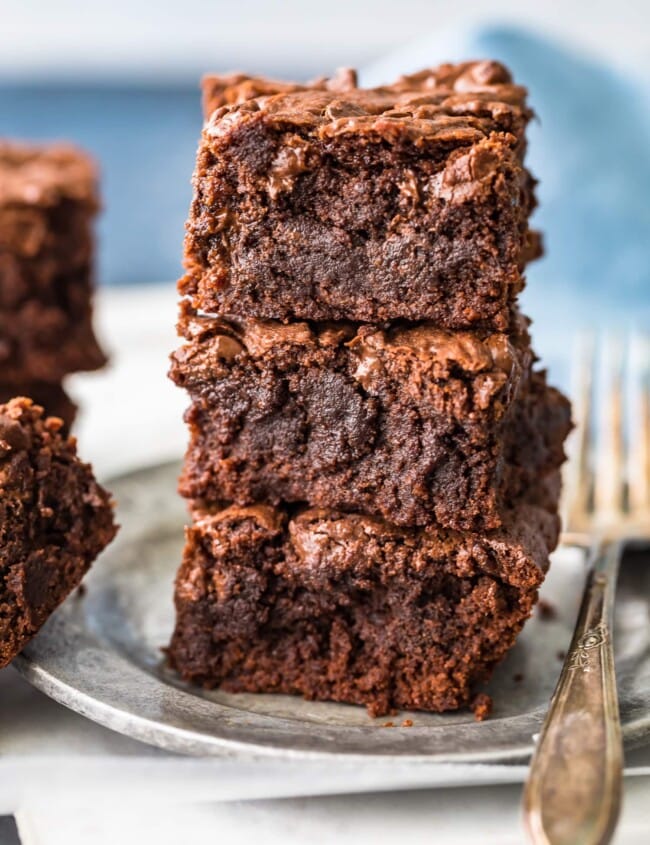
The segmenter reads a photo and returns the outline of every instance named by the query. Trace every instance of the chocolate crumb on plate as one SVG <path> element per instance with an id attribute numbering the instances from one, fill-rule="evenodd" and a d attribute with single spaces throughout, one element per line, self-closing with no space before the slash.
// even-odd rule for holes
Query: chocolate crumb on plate
<path id="1" fill-rule="evenodd" d="M 544 598 L 540 598 L 537 605 L 537 612 L 540 618 L 544 621 L 550 621 L 556 619 L 558 614 L 557 609 L 551 602 Z"/>
<path id="2" fill-rule="evenodd" d="M 483 721 L 489 716 L 492 710 L 493 702 L 491 697 L 484 693 L 479 693 L 473 700 L 470 705 L 471 708 L 477 721 Z"/>

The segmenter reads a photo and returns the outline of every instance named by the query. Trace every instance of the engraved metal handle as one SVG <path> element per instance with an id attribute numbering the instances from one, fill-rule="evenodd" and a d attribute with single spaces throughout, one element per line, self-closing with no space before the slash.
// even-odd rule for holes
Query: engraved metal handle
<path id="1" fill-rule="evenodd" d="M 524 795 L 524 809 L 526 826 L 531 842 L 549 845 L 601 845 L 610 841 L 620 811 L 622 768 L 622 744 L 612 644 L 613 601 L 622 543 L 603 543 L 595 550 L 573 639 L 549 708 L 537 745 Z"/>

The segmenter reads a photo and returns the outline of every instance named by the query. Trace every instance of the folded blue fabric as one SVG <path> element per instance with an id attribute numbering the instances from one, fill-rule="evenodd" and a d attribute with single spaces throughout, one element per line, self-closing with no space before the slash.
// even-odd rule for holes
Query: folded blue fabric
<path id="1" fill-rule="evenodd" d="M 608 67 L 527 32 L 503 27 L 484 27 L 472 32 L 460 31 L 437 34 L 394 52 L 364 71 L 362 82 L 377 85 L 403 73 L 448 60 L 496 57 L 511 69 L 517 81 L 529 87 L 530 101 L 538 117 L 529 128 L 528 165 L 540 182 L 538 189 L 539 206 L 533 224 L 544 232 L 546 256 L 529 267 L 527 287 L 522 297 L 524 309 L 535 318 L 534 333 L 546 357 L 554 361 L 565 356 L 567 334 L 579 325 L 614 326 L 635 323 L 647 328 L 650 315 L 650 102 L 640 69 L 639 79 L 626 78 Z"/>

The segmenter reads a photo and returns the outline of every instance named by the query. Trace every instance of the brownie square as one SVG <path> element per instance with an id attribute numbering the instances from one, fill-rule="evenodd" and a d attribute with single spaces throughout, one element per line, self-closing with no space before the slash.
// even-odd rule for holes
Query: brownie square
<path id="1" fill-rule="evenodd" d="M 507 328 L 512 301 L 523 284 L 522 269 L 540 246 L 528 228 L 528 217 L 534 205 L 533 180 L 522 164 L 528 111 L 525 89 L 514 84 L 507 69 L 495 62 L 473 62 L 434 68 L 377 89 L 358 89 L 352 74 L 312 86 L 280 85 L 240 76 L 206 80 L 206 111 L 214 108 L 203 130 L 194 177 L 194 195 L 188 220 L 185 249 L 186 274 L 178 286 L 199 309 L 238 316 L 271 319 L 346 320 L 375 322 L 399 318 L 430 320 L 446 328 L 466 328 L 481 324 L 496 330 Z"/>
<path id="2" fill-rule="evenodd" d="M 260 505 L 248 508 L 231 507 L 221 512 L 197 512 L 194 524 L 188 529 L 184 558 L 176 579 L 176 626 L 168 653 L 171 662 L 184 679 L 210 688 L 219 686 L 228 691 L 300 694 L 307 698 L 362 704 L 376 717 L 396 708 L 442 711 L 456 709 L 469 703 L 476 685 L 486 680 L 513 643 L 536 600 L 558 532 L 558 517 L 543 508 L 523 503 L 509 514 L 500 530 L 487 534 L 460 534 L 437 527 L 401 529 L 370 517 L 323 510 L 292 511 Z"/>
<path id="3" fill-rule="evenodd" d="M 512 333 L 451 332 L 425 324 L 389 327 L 226 320 L 198 315 L 186 303 L 179 325 L 188 342 L 172 356 L 171 377 L 189 392 L 192 403 L 185 416 L 190 428 L 190 442 L 180 483 L 181 494 L 193 500 L 238 504 L 296 502 L 369 514 L 399 525 L 424 525 L 433 521 L 458 530 L 486 530 L 500 526 L 502 509 L 536 479 L 556 469 L 564 458 L 562 444 L 570 424 L 567 400 L 546 386 L 543 374 L 531 375 L 532 354 L 524 321 L 517 317 Z"/>
<path id="4" fill-rule="evenodd" d="M 70 592 L 78 586 L 83 576 L 99 553 L 112 539 L 116 531 L 109 494 L 95 481 L 91 467 L 80 461 L 76 454 L 75 441 L 62 435 L 60 420 L 44 417 L 42 409 L 22 397 L 0 406 L 0 668 L 9 663 L 38 631 L 49 616 Z"/>
<path id="5" fill-rule="evenodd" d="M 38 147 L 0 141 L 0 363 L 4 381 L 59 381 L 68 372 L 97 369 L 106 361 L 94 335 L 91 320 L 91 278 L 93 247 L 92 226 L 98 207 L 96 168 L 85 154 L 69 146 L 57 145 Z"/>

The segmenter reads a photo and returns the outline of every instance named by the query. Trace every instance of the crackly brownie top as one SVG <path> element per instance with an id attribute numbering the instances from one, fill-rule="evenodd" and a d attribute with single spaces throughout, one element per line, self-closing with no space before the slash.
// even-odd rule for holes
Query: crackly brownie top
<path id="1" fill-rule="evenodd" d="M 37 146 L 15 143 L 0 139 L 0 204 L 52 206 L 64 199 L 87 203 L 93 207 L 97 205 L 97 174 L 95 165 L 86 154 L 70 145 L 60 144 Z"/>
<path id="2" fill-rule="evenodd" d="M 324 138 L 346 134 L 373 135 L 389 142 L 407 139 L 414 142 L 451 141 L 458 143 L 475 143 L 495 131 L 513 134 L 513 145 L 518 144 L 531 113 L 526 104 L 526 89 L 513 83 L 510 73 L 502 64 L 492 61 L 475 61 L 456 64 L 446 64 L 398 79 L 390 85 L 369 89 L 358 88 L 354 71 L 343 71 L 331 80 L 318 80 L 313 84 L 276 83 L 262 79 L 240 75 L 225 77 L 206 77 L 203 84 L 205 113 L 209 116 L 205 130 L 208 137 L 219 138 L 229 135 L 240 126 L 258 119 L 285 129 L 313 132 Z"/>

